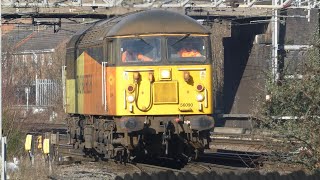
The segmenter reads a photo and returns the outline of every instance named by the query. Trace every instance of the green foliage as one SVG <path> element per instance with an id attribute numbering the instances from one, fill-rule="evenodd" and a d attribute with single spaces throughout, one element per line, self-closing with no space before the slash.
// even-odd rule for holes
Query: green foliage
<path id="1" fill-rule="evenodd" d="M 3 116 L 3 135 L 7 137 L 7 156 L 9 157 L 21 155 L 24 151 L 24 146 L 23 148 L 24 142 L 25 134 L 21 132 L 20 124 L 18 123 L 14 112 L 8 111 L 4 111 Z"/>
<path id="2" fill-rule="evenodd" d="M 320 168 L 320 61 L 318 40 L 312 48 L 308 50 L 305 60 L 297 66 L 294 72 L 289 72 L 290 70 L 286 67 L 284 68 L 279 81 L 275 83 L 271 81 L 267 84 L 268 94 L 271 95 L 271 101 L 263 102 L 262 104 L 258 119 L 261 127 L 272 131 L 276 134 L 284 137 L 277 151 L 286 152 L 287 155 L 285 159 L 287 161 L 304 164 L 310 169 L 315 169 Z M 284 116 L 288 118 L 280 118 Z"/>

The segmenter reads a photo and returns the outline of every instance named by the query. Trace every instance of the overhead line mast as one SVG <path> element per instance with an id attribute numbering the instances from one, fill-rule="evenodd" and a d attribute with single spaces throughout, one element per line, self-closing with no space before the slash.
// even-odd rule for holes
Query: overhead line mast
<path id="1" fill-rule="evenodd" d="M 2 0 L 0 3 L 0 41 L 0 132 L 1 150 L 1 179 L 6 180 L 6 159 L 5 155 L 6 149 L 6 137 L 3 137 L 3 128 L 2 123 L 3 125 L 2 108 L 2 70 Z"/>

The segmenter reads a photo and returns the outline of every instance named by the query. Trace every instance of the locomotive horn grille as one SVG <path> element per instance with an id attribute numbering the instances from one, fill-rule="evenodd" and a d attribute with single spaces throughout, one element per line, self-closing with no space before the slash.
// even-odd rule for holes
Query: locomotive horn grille
<path id="1" fill-rule="evenodd" d="M 154 104 L 163 104 L 174 103 L 178 103 L 178 82 L 174 82 L 170 81 L 172 82 L 155 82 L 154 85 L 154 95 L 153 93 L 154 99 Z"/>

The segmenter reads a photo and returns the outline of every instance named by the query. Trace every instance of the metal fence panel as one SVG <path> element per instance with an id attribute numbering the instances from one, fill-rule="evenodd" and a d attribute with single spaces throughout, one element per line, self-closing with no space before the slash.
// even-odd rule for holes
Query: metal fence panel
<path id="1" fill-rule="evenodd" d="M 60 90 L 59 92 L 60 87 L 60 83 L 58 80 L 46 79 L 36 79 L 36 106 L 52 106 L 59 96 Z"/>

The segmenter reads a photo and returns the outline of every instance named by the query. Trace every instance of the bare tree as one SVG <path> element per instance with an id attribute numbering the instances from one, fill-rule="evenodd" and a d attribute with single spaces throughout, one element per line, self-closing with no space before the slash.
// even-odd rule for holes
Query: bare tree
<path id="1" fill-rule="evenodd" d="M 274 149 L 277 154 L 286 155 L 279 159 L 283 161 L 303 164 L 308 168 L 312 170 L 320 167 L 320 82 L 320 63 L 319 48 L 320 41 L 318 37 L 312 48 L 307 51 L 305 59 L 296 67 L 295 72 L 290 72 L 286 65 L 283 69 L 282 76 L 277 83 L 272 82 L 271 78 L 267 85 L 268 93 L 271 98 L 267 101 L 263 102 L 259 102 L 256 115 L 261 128 L 271 130 L 276 135 L 284 136 L 282 140 L 277 146 L 277 149 Z"/>

